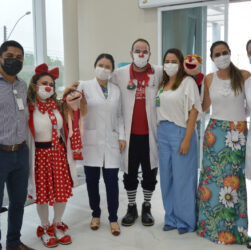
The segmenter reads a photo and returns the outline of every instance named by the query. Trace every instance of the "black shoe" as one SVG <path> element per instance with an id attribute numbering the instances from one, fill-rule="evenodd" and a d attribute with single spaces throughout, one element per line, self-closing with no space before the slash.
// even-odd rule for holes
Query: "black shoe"
<path id="1" fill-rule="evenodd" d="M 138 213 L 136 204 L 128 204 L 128 207 L 126 215 L 123 217 L 122 221 L 122 225 L 125 226 L 129 226 L 133 225 L 138 217 Z"/>
<path id="2" fill-rule="evenodd" d="M 2 213 L 8 211 L 8 208 L 6 207 L 1 207 L 0 209 L 0 213 Z"/>
<path id="3" fill-rule="evenodd" d="M 247 244 L 247 248 L 251 248 L 251 241 L 249 240 Z"/>
<path id="4" fill-rule="evenodd" d="M 178 228 L 178 233 L 180 234 L 184 234 L 188 232 L 188 229 L 184 228 Z"/>
<path id="5" fill-rule="evenodd" d="M 145 226 L 152 226 L 154 223 L 154 219 L 151 213 L 151 204 L 148 202 L 144 202 L 142 205 L 142 214 L 141 218 L 142 220 L 142 224 Z"/>

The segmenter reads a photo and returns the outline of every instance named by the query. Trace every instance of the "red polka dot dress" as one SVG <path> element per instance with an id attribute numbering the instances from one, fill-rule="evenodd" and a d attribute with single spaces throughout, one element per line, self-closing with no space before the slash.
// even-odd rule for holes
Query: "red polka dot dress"
<path id="1" fill-rule="evenodd" d="M 58 110 L 55 102 L 50 98 L 51 102 L 45 104 L 38 101 L 37 106 L 34 112 L 35 143 L 35 169 L 36 203 L 41 204 L 47 203 L 53 206 L 55 202 L 66 202 L 72 195 L 72 181 L 66 155 L 66 151 L 64 143 L 60 137 L 59 131 L 62 127 L 63 122 L 62 117 Z"/>

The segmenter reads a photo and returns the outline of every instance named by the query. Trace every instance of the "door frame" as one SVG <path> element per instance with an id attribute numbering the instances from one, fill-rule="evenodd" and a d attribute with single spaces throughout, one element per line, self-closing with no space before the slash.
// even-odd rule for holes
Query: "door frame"
<path id="1" fill-rule="evenodd" d="M 224 39 L 227 43 L 228 39 L 228 12 L 229 0 L 218 0 L 218 1 L 198 2 L 200 3 L 185 4 L 170 6 L 163 7 L 159 7 L 157 10 L 157 41 L 158 47 L 157 45 L 158 51 L 158 65 L 162 65 L 162 13 L 166 11 L 182 9 L 199 7 L 210 6 L 218 4 L 223 4 L 225 5 L 224 14 Z M 206 38 L 203 38 L 203 45 L 205 41 L 206 43 Z M 203 56 L 207 55 L 206 54 L 206 51 L 204 51 Z M 206 48 L 204 45 L 204 50 L 206 50 Z"/>

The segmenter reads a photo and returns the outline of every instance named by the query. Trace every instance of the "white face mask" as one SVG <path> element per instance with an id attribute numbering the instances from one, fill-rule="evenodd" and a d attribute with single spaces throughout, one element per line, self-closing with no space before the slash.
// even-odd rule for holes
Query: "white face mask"
<path id="1" fill-rule="evenodd" d="M 139 53 L 133 53 L 133 61 L 135 65 L 139 68 L 143 68 L 147 65 L 149 57 L 149 54 L 145 54 L 144 57 L 139 57 Z"/>
<path id="2" fill-rule="evenodd" d="M 220 69 L 225 69 L 230 65 L 231 61 L 230 55 L 222 55 L 224 56 L 220 56 L 214 59 L 214 62 L 217 68 Z"/>
<path id="3" fill-rule="evenodd" d="M 107 69 L 97 66 L 95 69 L 95 74 L 98 79 L 103 80 L 107 80 L 111 78 L 111 71 L 108 69 Z"/>
<path id="4" fill-rule="evenodd" d="M 54 93 L 54 89 L 52 87 L 46 86 L 39 86 L 38 92 L 37 93 L 40 98 L 44 100 L 50 98 Z M 50 91 L 46 91 L 49 90 L 50 87 Z"/>
<path id="5" fill-rule="evenodd" d="M 251 65 L 251 57 L 249 57 L 249 62 Z"/>
<path id="6" fill-rule="evenodd" d="M 169 77 L 171 77 L 177 74 L 179 68 L 178 64 L 174 63 L 165 63 L 164 66 L 164 70 Z"/>

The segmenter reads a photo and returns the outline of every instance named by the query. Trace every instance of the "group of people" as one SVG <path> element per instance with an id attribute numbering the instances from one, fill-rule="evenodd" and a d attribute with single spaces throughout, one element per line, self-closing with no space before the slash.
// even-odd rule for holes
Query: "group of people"
<path id="1" fill-rule="evenodd" d="M 15 41 L 4 42 L 0 48 L 0 193 L 0 206 L 2 202 L 4 186 L 6 182 L 9 198 L 8 227 L 6 249 L 25 250 L 33 249 L 20 242 L 20 236 L 25 202 L 27 197 L 34 199 L 41 223 L 37 229 L 37 235 L 46 247 L 54 247 L 60 244 L 68 245 L 73 241 L 62 218 L 76 180 L 75 160 L 83 157 L 89 203 L 92 213 L 90 229 L 99 230 L 101 215 L 99 185 L 101 169 L 106 189 L 111 234 L 118 236 L 121 231 L 118 222 L 119 193 L 118 174 L 121 163 L 123 163 L 123 182 L 128 198 L 128 207 L 121 223 L 124 227 L 133 225 L 138 217 L 136 197 L 139 182 L 138 175 L 140 167 L 142 172 L 141 184 L 144 198 L 141 211 L 141 221 L 144 226 L 153 226 L 154 218 L 151 212 L 151 198 L 157 183 L 157 172 L 159 167 L 162 198 L 165 212 L 163 230 L 168 231 L 177 229 L 180 235 L 197 230 L 198 235 L 220 244 L 248 244 L 247 225 L 247 204 L 245 176 L 251 179 L 251 160 L 250 149 L 251 139 L 247 135 L 247 114 L 251 108 L 251 79 L 249 71 L 239 70 L 231 61 L 231 50 L 225 41 L 216 41 L 211 47 L 211 57 L 218 70 L 205 77 L 201 97 L 195 80 L 185 70 L 183 53 L 178 49 L 172 48 L 165 53 L 162 67 L 149 64 L 151 54 L 148 40 L 138 38 L 132 45 L 130 54 L 133 63 L 115 70 L 115 62 L 110 54 L 100 54 L 94 64 L 95 78 L 91 80 L 74 82 L 70 91 L 66 92 L 62 99 L 58 101 L 55 89 L 56 80 L 59 75 L 58 67 L 50 70 L 46 64 L 37 66 L 28 88 L 25 82 L 16 75 L 22 70 L 24 51 L 21 45 Z M 203 165 L 200 176 L 199 185 L 197 185 L 198 155 L 196 124 L 201 114 L 209 109 L 212 103 L 212 114 L 205 133 L 203 147 Z M 64 106 L 69 94 L 72 102 L 82 98 L 87 106 L 87 112 L 82 112 L 78 107 L 68 116 L 64 116 Z M 54 207 L 54 217 L 52 222 L 49 221 L 49 205 Z M 246 46 L 248 55 L 251 59 L 251 39 Z"/>

